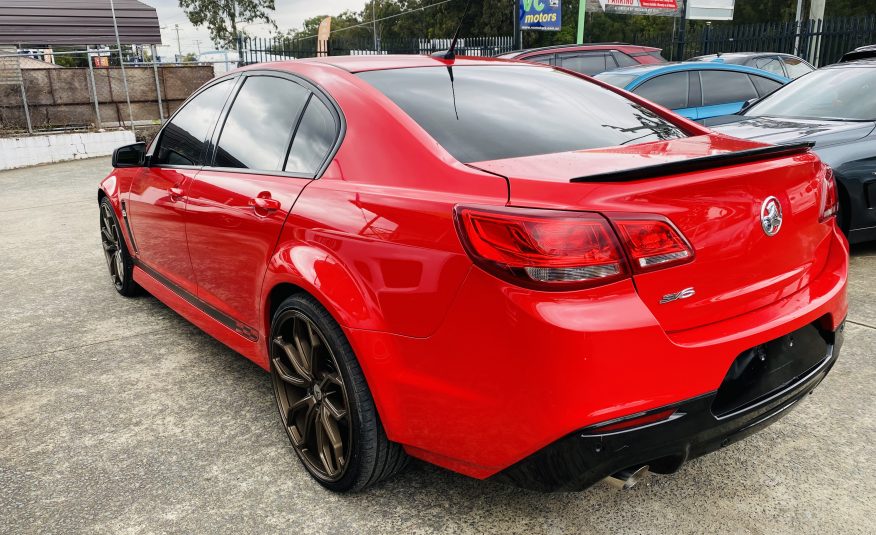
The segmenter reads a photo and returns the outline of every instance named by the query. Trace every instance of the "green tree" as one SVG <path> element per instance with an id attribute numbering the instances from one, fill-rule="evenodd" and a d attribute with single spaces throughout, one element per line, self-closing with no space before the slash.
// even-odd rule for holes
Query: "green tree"
<path id="1" fill-rule="evenodd" d="M 233 47 L 236 37 L 240 32 L 240 24 L 262 22 L 276 26 L 271 14 L 275 9 L 275 0 L 179 0 L 180 5 L 191 23 L 195 26 L 207 26 L 212 40 L 217 47 Z"/>

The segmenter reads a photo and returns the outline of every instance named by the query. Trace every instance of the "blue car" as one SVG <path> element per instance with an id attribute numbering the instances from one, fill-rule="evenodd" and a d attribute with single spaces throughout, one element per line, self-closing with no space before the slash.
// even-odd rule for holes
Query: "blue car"
<path id="1" fill-rule="evenodd" d="M 763 70 L 740 65 L 704 62 L 685 62 L 670 64 L 639 66 L 618 69 L 597 75 L 597 79 L 632 92 L 690 119 L 700 121 L 710 118 L 738 113 L 748 101 L 766 96 L 789 82 L 788 78 Z"/>

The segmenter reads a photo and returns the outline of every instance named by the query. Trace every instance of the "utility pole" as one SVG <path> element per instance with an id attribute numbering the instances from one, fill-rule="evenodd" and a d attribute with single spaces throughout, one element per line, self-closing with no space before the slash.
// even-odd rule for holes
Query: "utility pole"
<path id="1" fill-rule="evenodd" d="M 795 19 L 796 23 L 796 32 L 794 50 L 794 54 L 801 57 L 800 44 L 801 36 L 802 32 L 803 12 L 803 0 L 797 0 L 796 17 Z"/>
<path id="2" fill-rule="evenodd" d="M 178 54 L 179 60 L 177 61 L 181 61 L 182 59 L 181 45 L 180 38 L 180 29 L 178 24 L 175 24 L 174 30 L 175 30 L 177 38 L 178 50 Z"/>
<path id="3" fill-rule="evenodd" d="M 372 0 L 372 21 L 373 27 L 374 49 L 376 51 L 378 51 L 378 40 L 376 18 L 376 6 L 377 0 Z"/>
<path id="4" fill-rule="evenodd" d="M 198 55 L 199 57 L 201 53 L 200 50 L 200 40 L 195 40 L 195 42 L 197 49 Z"/>

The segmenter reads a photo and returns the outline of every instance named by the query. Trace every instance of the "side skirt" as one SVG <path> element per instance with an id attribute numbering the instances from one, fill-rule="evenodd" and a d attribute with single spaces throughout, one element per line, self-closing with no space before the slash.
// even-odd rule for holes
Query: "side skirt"
<path id="1" fill-rule="evenodd" d="M 142 263 L 136 262 L 133 272 L 134 280 L 148 292 L 190 322 L 231 349 L 239 353 L 266 370 L 270 368 L 265 350 L 259 342 L 258 334 L 252 332 L 247 336 L 223 322 L 177 293 L 148 271 L 148 267 L 144 268 Z"/>

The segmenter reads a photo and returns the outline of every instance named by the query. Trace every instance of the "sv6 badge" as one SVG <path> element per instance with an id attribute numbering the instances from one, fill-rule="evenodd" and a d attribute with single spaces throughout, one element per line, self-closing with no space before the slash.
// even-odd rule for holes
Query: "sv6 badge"
<path id="1" fill-rule="evenodd" d="M 690 298 L 695 295 L 695 290 L 692 286 L 691 288 L 687 288 L 676 293 L 667 294 L 661 299 L 660 304 L 667 304 L 676 301 Z"/>

